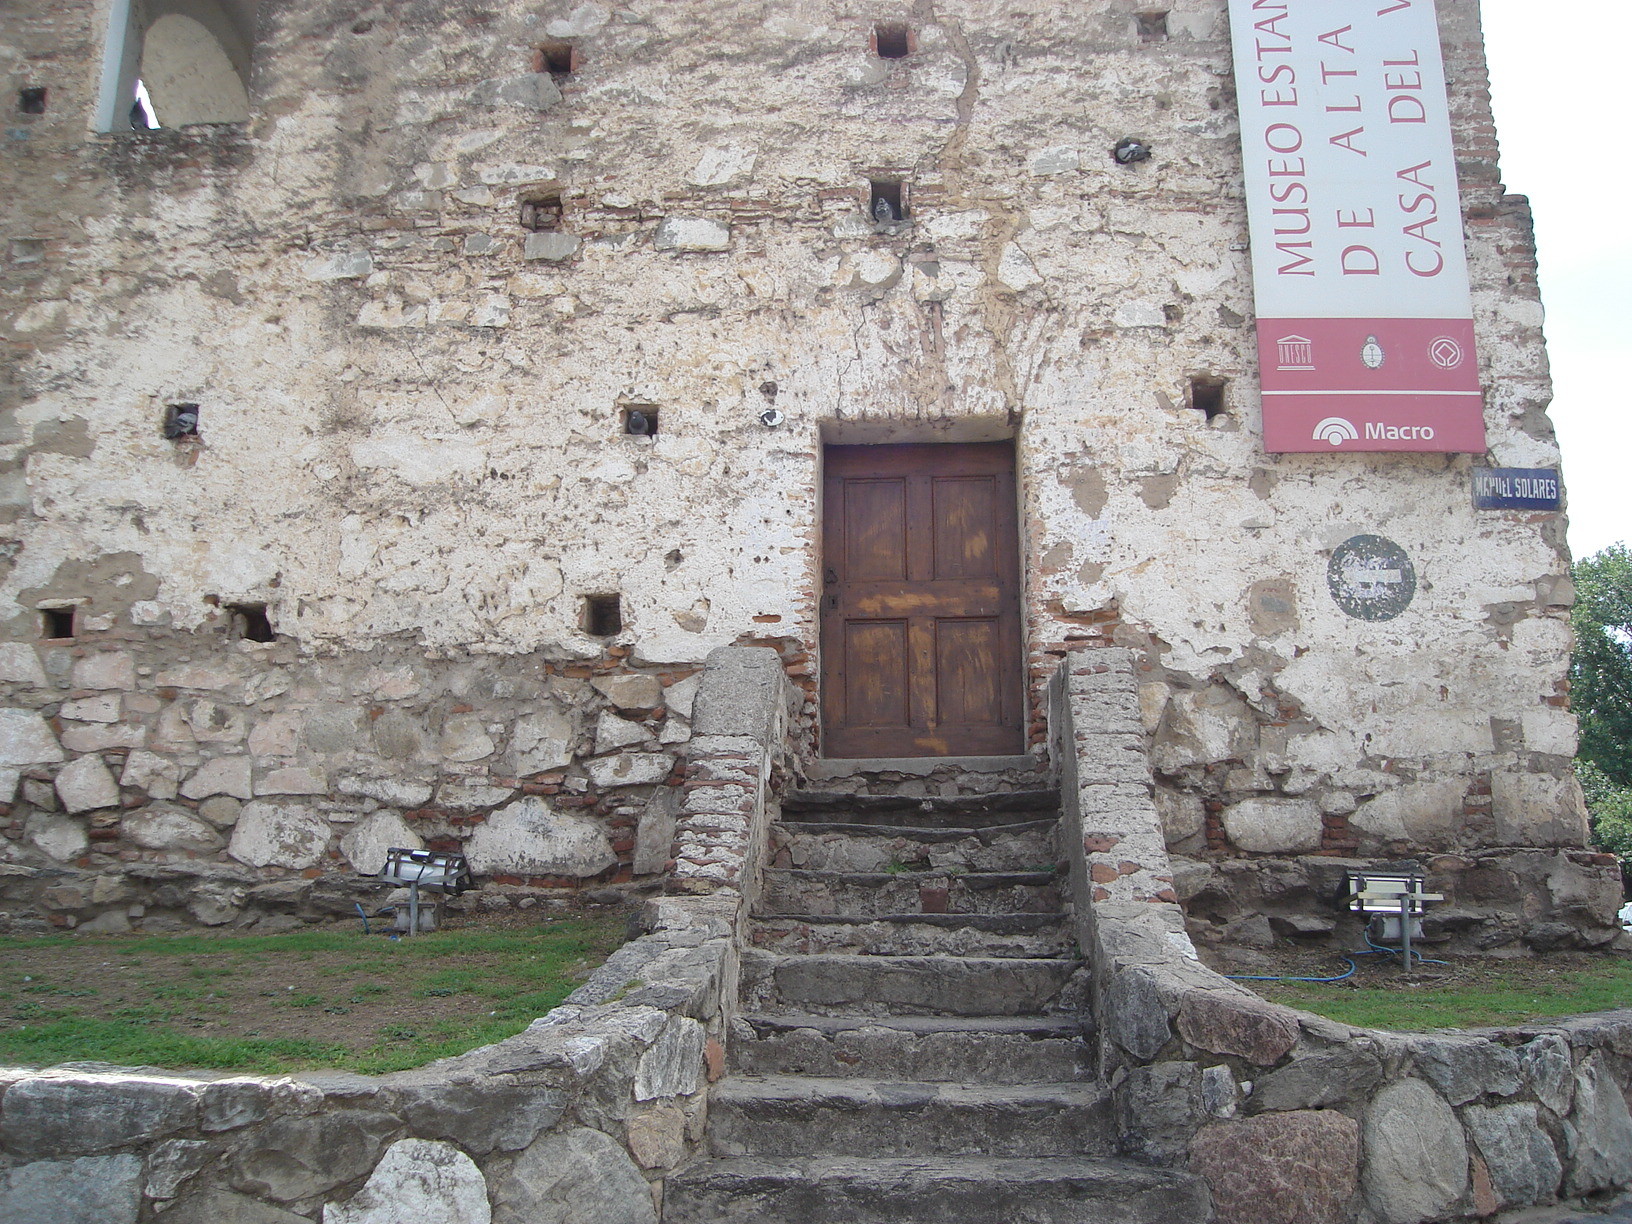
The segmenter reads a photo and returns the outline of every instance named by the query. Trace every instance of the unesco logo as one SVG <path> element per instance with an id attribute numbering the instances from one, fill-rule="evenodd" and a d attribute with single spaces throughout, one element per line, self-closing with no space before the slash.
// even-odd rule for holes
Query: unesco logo
<path id="1" fill-rule="evenodd" d="M 1436 366 L 1447 370 L 1456 368 L 1462 364 L 1465 354 L 1459 343 L 1452 338 L 1442 336 L 1432 342 L 1428 350 L 1429 356 Z"/>

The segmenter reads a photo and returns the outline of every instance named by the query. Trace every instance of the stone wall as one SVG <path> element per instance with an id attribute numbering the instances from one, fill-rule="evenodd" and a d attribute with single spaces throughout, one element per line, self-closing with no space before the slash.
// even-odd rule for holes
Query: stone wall
<path id="1" fill-rule="evenodd" d="M 422 1218 L 450 1224 L 530 1224 L 541 1219 L 592 1220 L 599 1224 L 657 1224 L 665 1175 L 698 1151 L 706 1121 L 706 1089 L 724 1070 L 724 1042 L 737 1001 L 740 928 L 774 811 L 773 777 L 786 771 L 784 731 L 799 698 L 770 649 L 723 649 L 712 654 L 702 676 L 679 848 L 698 857 L 703 834 L 736 832 L 718 817 L 738 815 L 748 836 L 707 845 L 709 872 L 675 879 L 696 895 L 655 897 L 640 916 L 644 934 L 619 948 L 569 999 L 514 1038 L 418 1069 L 380 1077 L 322 1072 L 277 1078 L 196 1075 L 73 1064 L 42 1070 L 0 1069 L 0 1220 L 47 1224 L 131 1224 L 161 1216 L 174 1224 L 393 1224 Z M 722 788 L 748 796 L 726 809 L 717 799 Z"/>
<path id="2" fill-rule="evenodd" d="M 261 0 L 247 124 L 92 134 L 106 0 L 13 0 L 0 67 L 8 86 L 49 88 L 44 114 L 16 114 L 0 132 L 6 249 L 0 273 L 0 636 L 12 649 L 6 706 L 58 719 L 60 761 L 25 717 L 21 766 L 125 773 L 136 750 L 178 759 L 139 765 L 118 803 L 152 797 L 135 779 L 174 766 L 179 787 L 220 753 L 244 802 L 311 809 L 301 845 L 359 805 L 338 780 L 383 768 L 412 776 L 415 798 L 374 800 L 394 812 L 436 807 L 443 781 L 563 786 L 562 818 L 594 811 L 623 870 L 643 796 L 631 779 L 659 773 L 678 727 L 563 683 L 628 671 L 675 686 L 721 644 L 774 644 L 806 697 L 793 731 L 813 751 L 821 561 L 819 490 L 823 443 L 1014 439 L 1021 493 L 1031 748 L 1044 749 L 1043 685 L 1067 651 L 1099 643 L 1143 651 L 1142 694 L 1170 837 L 1187 854 L 1446 853 L 1583 844 L 1565 675 L 1570 592 L 1562 516 L 1473 511 L 1472 466 L 1556 464 L 1529 218 L 1499 180 L 1475 0 L 1440 0 L 1490 442 L 1488 455 L 1263 454 L 1239 134 L 1224 0 L 1171 0 L 1165 38 L 1143 37 L 1132 0 L 1029 6 L 970 0 L 935 11 L 811 0 L 447 5 L 346 0 Z M 1331 550 L 1360 532 L 1386 533 L 1412 555 L 1421 588 L 1409 611 L 1384 625 L 1349 619 L 1325 589 Z M 233 607 L 265 608 L 273 645 L 226 644 Z M 132 682 L 76 681 L 79 653 L 129 657 Z M 908 215 L 883 226 L 869 217 L 870 182 L 900 183 Z M 915 52 L 896 61 L 872 53 L 877 20 L 910 24 Z M 573 741 L 544 780 L 510 762 L 522 748 Z M 74 644 L 41 643 L 44 613 L 78 609 Z M 602 712 L 642 727 L 623 750 L 601 748 Z M 197 405 L 198 433 L 167 439 L 162 424 L 178 405 Z M 1151 161 L 1120 167 L 1109 150 L 1128 135 L 1155 149 Z M 1192 406 L 1192 380 L 1227 383 L 1219 414 Z M 593 633 L 588 600 L 614 596 L 622 625 Z M 233 666 L 222 688 L 157 681 L 184 666 L 211 676 Z M 545 43 L 571 43 L 571 73 L 538 72 Z M 24 792 L 12 817 L 45 828 L 58 816 Z M 261 722 L 288 715 L 298 732 L 251 742 Z M 624 431 L 635 408 L 657 416 L 655 436 Z M 598 839 L 577 878 L 607 872 Z M 257 688 L 266 669 L 290 678 L 283 694 Z M 440 809 L 435 836 L 472 808 Z"/>
<path id="3" fill-rule="evenodd" d="M 1134 663 L 1124 651 L 1094 651 L 1072 655 L 1057 682 L 1054 733 L 1061 761 L 1065 824 L 1081 945 L 1092 963 L 1101 1073 L 1113 1090 L 1123 1149 L 1160 1163 L 1183 1164 L 1208 1179 L 1219 1224 L 1412 1224 L 1469 1219 L 1632 1187 L 1632 1010 L 1486 1032 L 1411 1034 L 1359 1029 L 1272 1004 L 1200 964 L 1175 894 L 1138 720 Z"/>
<path id="4" fill-rule="evenodd" d="M 566 1002 L 516 1037 L 418 1070 L 377 1077 L 325 1072 L 270 1078 L 126 1070 L 90 1064 L 0 1072 L 0 1219 L 37 1224 L 133 1224 L 156 1216 L 180 1224 L 392 1224 L 421 1218 L 452 1224 L 523 1224 L 545 1218 L 593 1219 L 611 1224 L 657 1224 L 664 1175 L 696 1149 L 704 1121 L 707 1083 L 721 1068 L 722 1007 L 733 972 L 736 896 L 652 901 L 646 918 L 653 932 L 624 946 Z"/>

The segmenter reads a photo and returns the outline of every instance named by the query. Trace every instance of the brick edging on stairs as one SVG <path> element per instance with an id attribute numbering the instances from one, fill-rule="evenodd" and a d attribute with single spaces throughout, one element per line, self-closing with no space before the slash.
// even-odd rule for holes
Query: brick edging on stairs
<path id="1" fill-rule="evenodd" d="M 1296 1219 L 1300 1224 L 1352 1224 L 1356 1221 L 1448 1221 L 1486 1217 L 1503 1210 L 1632 1187 L 1632 1121 L 1624 1095 L 1632 1086 L 1632 1009 L 1492 1031 L 1437 1035 L 1362 1030 L 1275 1005 L 1202 965 L 1187 935 L 1157 814 L 1132 651 L 1106 648 L 1070 654 L 1054 678 L 1050 698 L 1054 759 L 1060 765 L 1064 838 L 1068 846 L 1079 943 L 1092 968 L 1100 1074 L 1112 1090 L 1123 1150 L 1155 1163 L 1188 1168 L 1209 1182 L 1218 1224 Z"/>

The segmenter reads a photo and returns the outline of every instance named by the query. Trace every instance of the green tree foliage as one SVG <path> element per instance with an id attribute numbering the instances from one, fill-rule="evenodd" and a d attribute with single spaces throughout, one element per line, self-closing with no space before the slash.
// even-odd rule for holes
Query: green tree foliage
<path id="1" fill-rule="evenodd" d="M 1619 786 L 1607 777 L 1602 770 L 1589 761 L 1577 760 L 1576 771 L 1584 791 L 1590 816 L 1594 845 L 1621 858 L 1624 871 L 1632 868 L 1632 786 Z"/>
<path id="2" fill-rule="evenodd" d="M 1577 640 L 1571 668 L 1571 698 L 1581 726 L 1580 758 L 1596 767 L 1608 782 L 1618 787 L 1632 787 L 1632 554 L 1624 544 L 1617 544 L 1576 562 L 1573 573 L 1577 596 L 1571 619 Z"/>

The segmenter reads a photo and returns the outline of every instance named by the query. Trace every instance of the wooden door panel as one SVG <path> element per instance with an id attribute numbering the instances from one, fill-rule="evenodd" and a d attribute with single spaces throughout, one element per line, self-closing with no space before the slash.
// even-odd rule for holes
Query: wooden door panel
<path id="1" fill-rule="evenodd" d="M 884 727 L 904 725 L 910 721 L 908 672 L 908 621 L 850 621 L 844 628 L 844 678 L 843 707 L 847 724 L 856 727 Z"/>
<path id="2" fill-rule="evenodd" d="M 1001 683 L 999 671 L 1001 640 L 999 622 L 994 619 L 939 619 L 935 625 L 936 696 L 940 721 L 944 724 L 973 725 L 991 720 L 991 711 L 1001 708 Z"/>
<path id="3" fill-rule="evenodd" d="M 846 482 L 844 489 L 844 519 L 847 526 L 844 547 L 844 569 L 850 581 L 889 581 L 898 583 L 908 578 L 906 483 L 899 480 L 859 480 Z"/>
<path id="4" fill-rule="evenodd" d="M 826 453 L 822 627 L 823 752 L 830 757 L 1009 754 L 1023 751 L 1023 666 L 1021 657 L 1017 519 L 1012 446 L 1004 443 L 830 447 Z"/>
<path id="5" fill-rule="evenodd" d="M 995 533 L 1000 520 L 997 512 L 995 479 L 987 476 L 934 480 L 931 485 L 933 544 L 933 578 L 939 581 L 996 577 Z"/>

